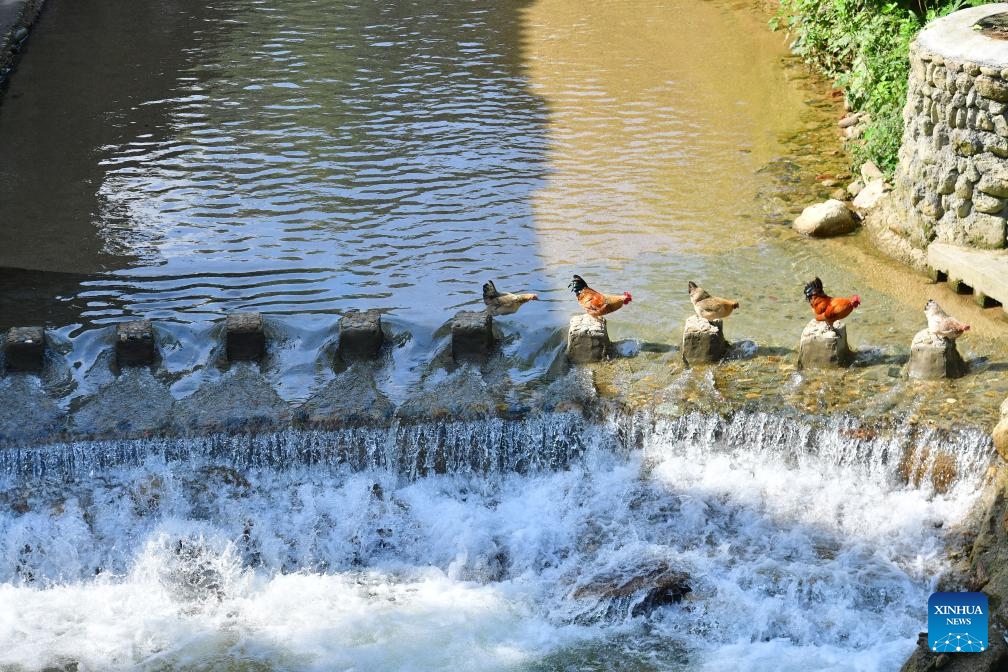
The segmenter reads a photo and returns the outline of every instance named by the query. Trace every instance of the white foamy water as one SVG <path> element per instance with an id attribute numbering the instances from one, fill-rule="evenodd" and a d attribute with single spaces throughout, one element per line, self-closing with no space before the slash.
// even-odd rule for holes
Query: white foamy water
<path id="1" fill-rule="evenodd" d="M 905 450 L 937 438 L 909 430 L 882 439 L 851 432 L 852 423 L 837 421 L 820 428 L 758 414 L 727 421 L 699 416 L 656 424 L 641 420 L 599 428 L 581 427 L 579 442 L 554 464 L 514 470 L 478 468 L 418 476 L 401 465 L 412 448 L 358 470 L 316 457 L 277 466 L 252 458 L 264 445 L 251 442 L 242 456 L 189 444 L 184 460 L 169 451 L 135 449 L 118 463 L 85 470 L 86 445 L 51 449 L 78 453 L 73 469 L 45 471 L 22 455 L 23 474 L 9 455 L 3 465 L 0 544 L 0 670 L 32 670 L 76 663 L 76 670 L 812 670 L 895 670 L 912 650 L 936 576 L 944 567 L 943 531 L 964 516 L 975 499 L 989 448 L 982 435 L 945 436 L 959 475 L 946 495 L 901 483 L 896 466 Z M 647 608 L 648 584 L 614 595 L 613 588 L 659 567 L 685 572 L 692 590 L 683 601 Z M 456 426 L 442 435 L 484 440 L 486 453 L 545 450 L 530 424 L 522 428 L 523 445 L 513 445 L 499 422 Z M 391 430 L 397 444 L 432 441 L 421 428 Z M 548 422 L 538 428 L 553 443 L 560 441 Z M 290 436 L 270 438 L 275 454 Z"/>

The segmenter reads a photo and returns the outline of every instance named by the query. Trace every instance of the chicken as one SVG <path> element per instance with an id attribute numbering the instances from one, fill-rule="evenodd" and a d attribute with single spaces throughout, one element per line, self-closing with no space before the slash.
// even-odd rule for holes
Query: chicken
<path id="1" fill-rule="evenodd" d="M 739 307 L 739 302 L 719 297 L 714 297 L 690 280 L 688 284 L 690 298 L 695 311 L 698 316 L 708 321 L 720 320 L 729 316 L 733 311 Z"/>
<path id="2" fill-rule="evenodd" d="M 598 319 L 621 308 L 632 301 L 632 295 L 628 292 L 624 291 L 622 295 L 605 295 L 589 287 L 580 275 L 574 275 L 572 281 L 568 286 L 574 293 L 579 303 L 589 315 Z"/>
<path id="3" fill-rule="evenodd" d="M 849 297 L 831 297 L 824 293 L 821 279 L 817 277 L 812 281 L 806 284 L 804 290 L 805 295 L 814 312 L 816 321 L 824 321 L 831 327 L 835 328 L 833 323 L 848 316 L 861 302 L 860 297 L 856 295 Z"/>
<path id="4" fill-rule="evenodd" d="M 493 316 L 507 315 L 515 313 L 520 307 L 529 301 L 538 300 L 538 295 L 533 293 L 527 293 L 517 294 L 505 292 L 499 292 L 492 281 L 488 281 L 482 286 L 483 294 L 483 298 L 488 313 Z"/>
<path id="5" fill-rule="evenodd" d="M 925 306 L 924 310 L 928 323 L 928 331 L 935 336 L 949 340 L 954 340 L 970 329 L 970 325 L 957 320 L 949 315 L 931 298 Z"/>

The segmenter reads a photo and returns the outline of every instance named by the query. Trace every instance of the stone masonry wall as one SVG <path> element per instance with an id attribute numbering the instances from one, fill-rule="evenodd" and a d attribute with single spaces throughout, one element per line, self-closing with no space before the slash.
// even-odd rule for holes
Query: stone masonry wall
<path id="1" fill-rule="evenodd" d="M 914 248 L 925 249 L 933 241 L 989 249 L 1006 248 L 1008 201 L 1008 58 L 1002 66 L 997 63 L 1008 42 L 985 37 L 972 28 L 975 21 L 1007 5 L 989 5 L 953 14 L 925 28 L 911 47 L 908 99 L 904 112 L 904 132 L 894 186 L 893 202 L 902 216 L 889 218 L 889 228 L 910 242 Z M 964 24 L 981 47 L 992 42 L 993 49 L 978 49 L 975 60 L 958 48 L 960 40 L 953 32 L 956 48 L 946 54 L 941 22 L 956 18 L 961 29 Z"/>

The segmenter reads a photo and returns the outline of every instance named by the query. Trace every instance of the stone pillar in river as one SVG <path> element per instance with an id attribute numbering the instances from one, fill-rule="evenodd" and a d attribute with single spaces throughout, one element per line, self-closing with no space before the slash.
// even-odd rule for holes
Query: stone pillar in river
<path id="1" fill-rule="evenodd" d="M 453 319 L 451 325 L 451 345 L 453 359 L 457 362 L 482 362 L 486 360 L 494 346 L 494 340 L 492 328 L 492 317 L 485 311 L 460 311 Z"/>
<path id="2" fill-rule="evenodd" d="M 13 327 L 7 331 L 4 342 L 5 368 L 11 371 L 39 371 L 43 368 L 45 351 L 45 336 L 43 327 L 31 326 L 29 327 Z"/>
<path id="3" fill-rule="evenodd" d="M 579 364 L 603 361 L 609 354 L 612 346 L 608 335 L 606 322 L 604 318 L 597 319 L 587 314 L 582 314 L 571 317 L 566 346 L 566 356 L 571 363 Z"/>
<path id="4" fill-rule="evenodd" d="M 240 312 L 229 314 L 226 319 L 225 331 L 226 353 L 228 361 L 258 361 L 264 356 L 266 344 L 263 319 L 261 314 L 252 312 L 247 313 Z"/>
<path id="5" fill-rule="evenodd" d="M 135 366 L 146 366 L 153 362 L 156 352 L 156 347 L 152 323 L 148 320 L 143 319 L 117 324 L 116 329 L 116 343 L 115 348 L 116 360 L 118 367 Z"/>
<path id="6" fill-rule="evenodd" d="M 932 334 L 926 328 L 916 334 L 912 341 L 909 361 L 907 367 L 907 374 L 910 378 L 926 380 L 931 380 L 945 378 L 957 378 L 963 376 L 966 372 L 967 367 L 957 349 L 955 340 L 948 340 Z"/>
<path id="7" fill-rule="evenodd" d="M 688 365 L 719 362 L 724 356 L 729 348 L 723 333 L 723 320 L 709 321 L 701 317 L 694 315 L 687 319 L 684 328 L 682 342 L 682 359 Z"/>
<path id="8" fill-rule="evenodd" d="M 337 351 L 343 361 L 375 359 L 378 355 L 384 340 L 381 322 L 381 313 L 377 310 L 358 311 L 353 310 L 341 317 L 338 324 L 339 336 Z"/>
<path id="9" fill-rule="evenodd" d="M 798 353 L 798 368 L 827 368 L 847 366 L 853 359 L 853 355 L 848 345 L 845 325 L 839 322 L 830 327 L 827 323 L 818 321 L 813 319 L 807 324 L 802 333 Z"/>

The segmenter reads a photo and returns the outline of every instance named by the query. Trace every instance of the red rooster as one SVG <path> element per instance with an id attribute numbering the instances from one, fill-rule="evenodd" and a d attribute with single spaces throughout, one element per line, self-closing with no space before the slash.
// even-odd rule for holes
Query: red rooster
<path id="1" fill-rule="evenodd" d="M 622 295 L 605 295 L 589 287 L 580 275 L 574 275 L 568 286 L 574 293 L 579 303 L 589 315 L 598 319 L 605 315 L 615 311 L 632 301 L 632 295 L 628 292 L 624 291 Z"/>
<path id="2" fill-rule="evenodd" d="M 825 321 L 830 327 L 834 327 L 835 322 L 846 317 L 856 308 L 860 305 L 861 301 L 857 294 L 850 297 L 831 297 L 824 292 L 822 281 L 817 277 L 812 281 L 806 284 L 804 290 L 805 296 L 812 308 L 817 321 Z"/>

